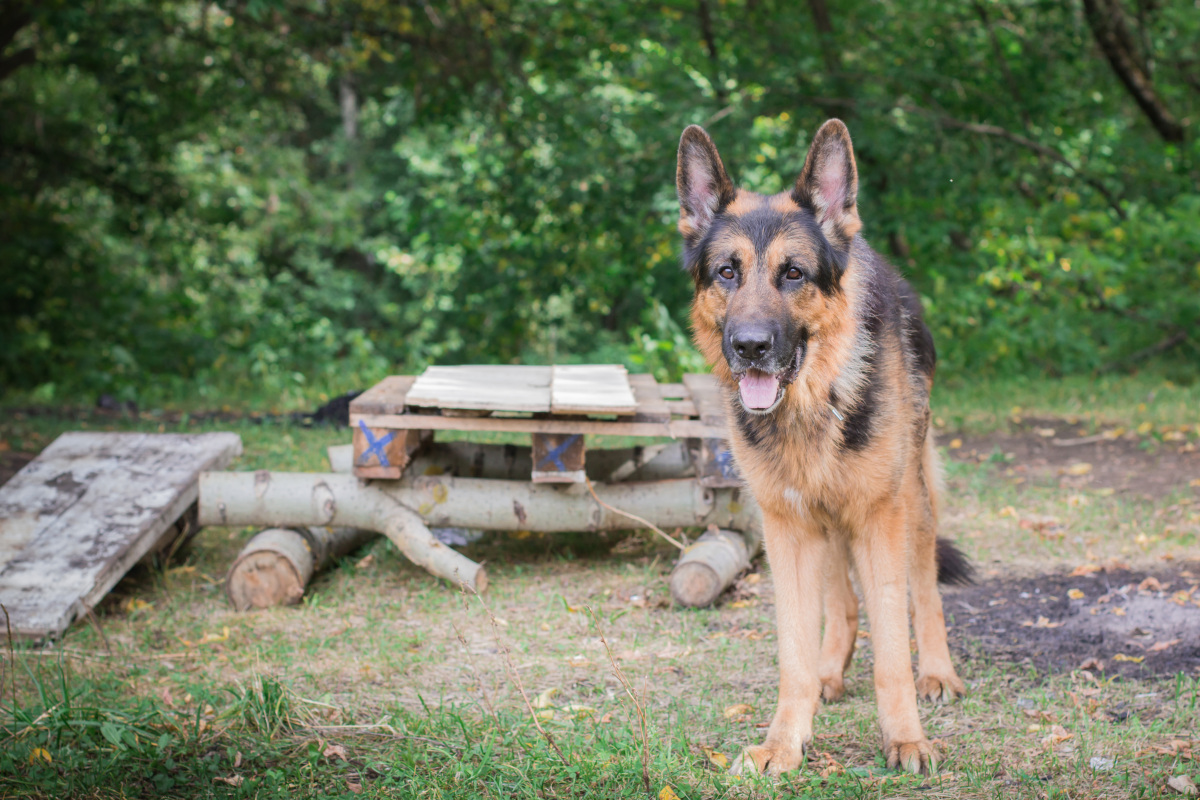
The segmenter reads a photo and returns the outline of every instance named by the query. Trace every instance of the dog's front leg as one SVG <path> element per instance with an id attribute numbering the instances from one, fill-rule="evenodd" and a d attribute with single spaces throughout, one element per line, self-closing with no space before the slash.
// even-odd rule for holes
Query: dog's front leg
<path id="1" fill-rule="evenodd" d="M 879 718 L 887 764 L 891 768 L 899 767 L 914 773 L 927 773 L 934 764 L 934 752 L 922 729 L 918 713 L 911 660 L 908 611 L 909 514 L 901 501 L 882 503 L 853 535 L 852 551 L 863 592 L 869 620 Z"/>
<path id="2" fill-rule="evenodd" d="M 812 720 L 818 706 L 821 689 L 818 673 L 826 540 L 819 528 L 810 521 L 776 516 L 763 510 L 764 538 L 775 590 L 780 688 L 777 708 L 763 745 L 746 748 L 732 767 L 733 774 L 758 772 L 776 776 L 801 766 L 806 748 L 812 737 Z"/>

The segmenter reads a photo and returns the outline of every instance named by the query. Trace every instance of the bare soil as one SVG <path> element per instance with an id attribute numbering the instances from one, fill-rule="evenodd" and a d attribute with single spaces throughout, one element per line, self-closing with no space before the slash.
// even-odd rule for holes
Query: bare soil
<path id="1" fill-rule="evenodd" d="M 973 659 L 986 655 L 1047 670 L 1090 669 L 1096 674 L 1151 678 L 1183 673 L 1200 677 L 1200 560 L 1150 572 L 1119 569 L 1082 574 L 1048 574 L 1027 578 L 990 580 L 967 588 L 942 590 L 951 646 L 966 658 Z"/>
<path id="2" fill-rule="evenodd" d="M 1003 456 L 1006 466 L 1032 483 L 1055 485 L 1065 489 L 1108 489 L 1151 500 L 1158 499 L 1189 485 L 1190 481 L 1200 477 L 1200 449 L 1191 435 L 1176 431 L 1155 434 L 1109 426 L 1096 433 L 1064 419 L 1024 418 L 1012 423 L 1013 431 L 979 435 L 940 433 L 938 443 L 945 447 L 961 441 L 961 446 L 949 448 L 950 457 L 957 461 L 980 462 Z M 1084 474 L 1074 474 L 1072 468 L 1085 463 L 1090 467 Z"/>

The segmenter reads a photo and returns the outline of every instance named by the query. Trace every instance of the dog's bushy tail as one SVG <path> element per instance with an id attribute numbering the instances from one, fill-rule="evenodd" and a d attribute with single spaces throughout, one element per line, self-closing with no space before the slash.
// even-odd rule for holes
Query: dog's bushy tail
<path id="1" fill-rule="evenodd" d="M 951 585 L 968 585 L 974 583 L 975 569 L 967 557 L 957 547 L 951 540 L 938 536 L 936 543 L 937 573 L 937 579 L 939 583 Z"/>

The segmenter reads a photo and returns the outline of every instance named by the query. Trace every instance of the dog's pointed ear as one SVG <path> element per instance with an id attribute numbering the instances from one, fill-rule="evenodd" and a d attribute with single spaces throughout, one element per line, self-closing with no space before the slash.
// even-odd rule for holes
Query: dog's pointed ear
<path id="1" fill-rule="evenodd" d="M 791 195 L 797 204 L 813 213 L 826 235 L 835 246 L 847 248 L 852 238 L 862 227 L 856 204 L 858 183 L 857 172 L 850 135 L 844 123 L 837 119 L 831 119 L 824 123 L 815 135 L 802 170 Z"/>
<path id="2" fill-rule="evenodd" d="M 735 189 L 726 172 L 716 148 L 708 134 L 699 125 L 690 125 L 682 134 L 677 155 L 677 190 L 680 207 L 679 231 L 689 242 L 701 239 L 717 213 L 735 199 Z"/>

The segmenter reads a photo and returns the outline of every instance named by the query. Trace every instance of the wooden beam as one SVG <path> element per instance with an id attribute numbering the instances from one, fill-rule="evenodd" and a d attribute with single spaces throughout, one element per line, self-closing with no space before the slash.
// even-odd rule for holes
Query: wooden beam
<path id="1" fill-rule="evenodd" d="M 535 433 L 532 436 L 532 482 L 537 483 L 582 483 L 586 482 L 585 465 L 585 440 L 583 434 L 557 434 Z"/>
<path id="2" fill-rule="evenodd" d="M 404 412 L 407 394 L 417 376 L 407 375 L 395 375 L 388 377 L 351 401 L 350 406 L 350 414 L 400 414 Z"/>
<path id="3" fill-rule="evenodd" d="M 707 424 L 699 420 L 673 420 L 661 423 L 624 422 L 593 420 L 567 420 L 526 417 L 522 418 L 489 417 L 481 418 L 462 418 L 423 414 L 379 415 L 350 414 L 350 424 L 356 428 L 362 422 L 369 428 L 507 432 L 526 433 L 580 433 L 617 436 L 686 438 L 693 437 L 726 438 L 725 420 L 722 416 L 715 424 Z"/>
<path id="4" fill-rule="evenodd" d="M 413 429 L 404 430 L 400 429 L 374 428 L 361 423 L 353 428 L 354 465 L 353 472 L 357 477 L 367 479 L 398 479 L 413 456 L 425 442 L 432 438 L 430 432 Z"/>

